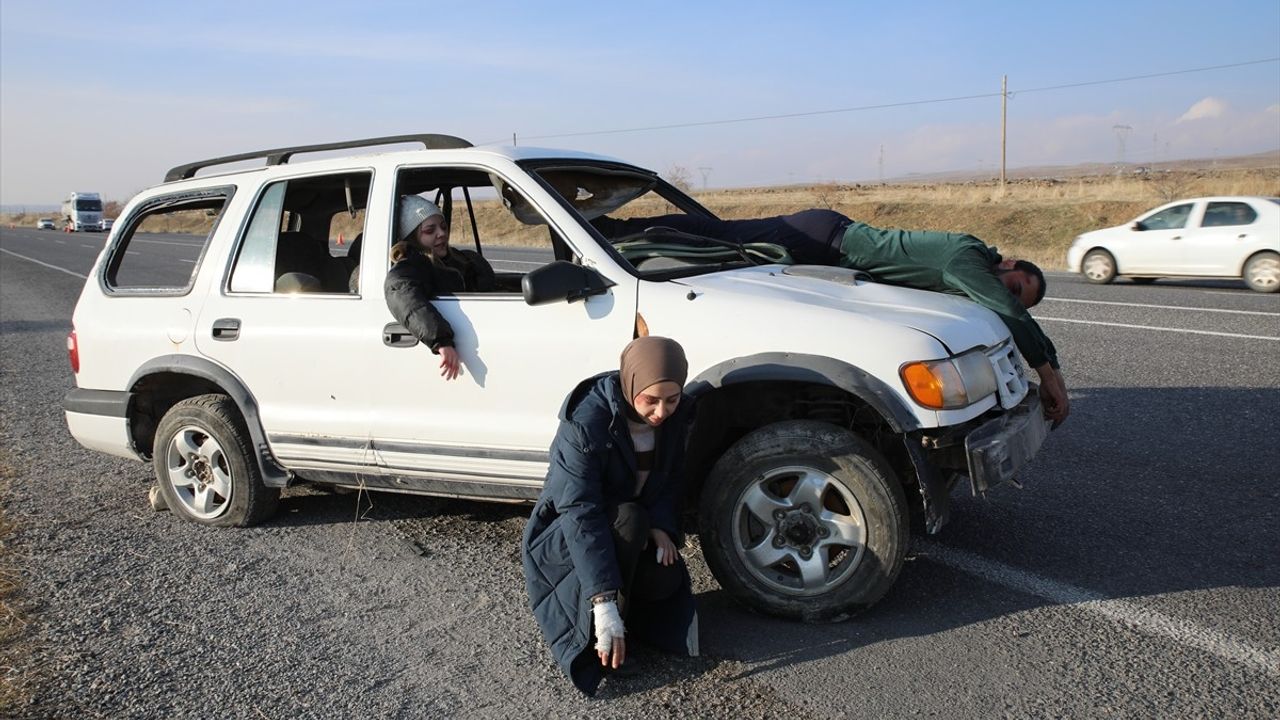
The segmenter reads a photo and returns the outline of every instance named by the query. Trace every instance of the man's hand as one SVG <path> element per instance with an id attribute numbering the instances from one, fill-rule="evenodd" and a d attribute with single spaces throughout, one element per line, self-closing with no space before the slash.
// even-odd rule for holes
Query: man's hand
<path id="1" fill-rule="evenodd" d="M 448 380 L 453 380 L 460 374 L 460 360 L 455 348 L 451 346 L 443 346 L 438 350 L 441 357 L 440 367 L 441 369 L 441 376 Z"/>
<path id="2" fill-rule="evenodd" d="M 1040 380 L 1039 391 L 1045 418 L 1053 422 L 1053 430 L 1065 421 L 1070 411 L 1070 404 L 1065 383 L 1060 372 L 1052 367 L 1048 362 L 1035 368 Z"/>
<path id="3" fill-rule="evenodd" d="M 671 539 L 666 532 L 660 529 L 655 528 L 650 531 L 651 538 L 656 548 L 656 560 L 661 565 L 668 566 L 673 565 L 678 557 L 678 550 Z"/>

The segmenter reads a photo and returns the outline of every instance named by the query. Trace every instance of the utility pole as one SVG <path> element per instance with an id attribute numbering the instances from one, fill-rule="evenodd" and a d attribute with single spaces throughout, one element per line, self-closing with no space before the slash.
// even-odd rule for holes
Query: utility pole
<path id="1" fill-rule="evenodd" d="M 1002 77 L 1002 95 L 1001 144 L 1000 186 L 1003 188 L 1006 183 L 1006 163 L 1007 133 L 1007 101 L 1008 97 L 1007 86 L 1007 74 Z"/>
<path id="2" fill-rule="evenodd" d="M 701 166 L 697 168 L 700 172 L 702 176 L 703 184 L 704 192 L 707 188 L 709 174 L 713 167 L 705 166 Z"/>
<path id="3" fill-rule="evenodd" d="M 517 137 L 515 132 L 513 132 L 512 135 L 512 143 L 513 147 L 517 147 Z"/>
<path id="4" fill-rule="evenodd" d="M 1133 129 L 1131 126 L 1123 124 L 1112 125 L 1116 134 L 1118 145 L 1118 156 L 1116 172 L 1118 176 L 1122 174 L 1122 167 L 1124 162 L 1126 138 L 1128 133 Z"/>
<path id="5" fill-rule="evenodd" d="M 884 179 L 884 146 L 882 142 L 879 147 L 878 170 L 878 182 L 883 185 Z"/>

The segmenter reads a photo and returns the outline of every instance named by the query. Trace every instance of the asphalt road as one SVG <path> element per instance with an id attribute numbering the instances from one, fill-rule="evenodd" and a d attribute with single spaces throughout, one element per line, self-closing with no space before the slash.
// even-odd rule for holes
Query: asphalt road
<path id="1" fill-rule="evenodd" d="M 1051 436 L 1019 489 L 1004 488 L 982 500 L 956 495 L 951 522 L 939 536 L 918 539 L 897 584 L 877 607 L 850 622 L 814 627 L 755 615 L 737 606 L 712 581 L 695 546 L 688 552 L 700 606 L 703 658 L 677 659 L 640 652 L 641 675 L 607 682 L 596 700 L 579 698 L 553 665 L 525 604 L 517 544 L 527 509 L 396 495 L 335 495 L 304 488 L 287 491 L 279 516 L 259 529 L 210 531 L 147 508 L 150 467 L 83 450 L 67 434 L 59 402 L 73 382 L 63 346 L 73 305 L 104 236 L 3 229 L 0 238 L 0 459 L 16 476 L 5 502 L 35 623 L 29 634 L 44 681 L 26 715 L 69 717 L 666 717 L 1277 717 L 1280 709 L 1280 296 L 1251 293 L 1238 281 L 1188 281 L 1090 286 L 1067 274 L 1051 273 L 1049 297 L 1034 311 L 1059 348 L 1074 405 L 1070 421 Z M 195 257 L 179 237 L 154 248 L 175 263 Z"/>

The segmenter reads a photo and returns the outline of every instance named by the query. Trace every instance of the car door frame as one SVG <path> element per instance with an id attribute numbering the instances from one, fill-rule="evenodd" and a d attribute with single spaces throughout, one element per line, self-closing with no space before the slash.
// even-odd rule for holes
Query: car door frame
<path id="1" fill-rule="evenodd" d="M 468 293 L 435 298 L 431 302 L 452 326 L 464 373 L 452 381 L 442 379 L 438 367 L 439 359 L 420 343 L 410 347 L 380 347 L 369 356 L 380 382 L 371 391 L 376 410 L 371 423 L 371 441 L 385 488 L 450 496 L 522 500 L 536 498 L 548 467 L 548 450 L 558 425 L 558 410 L 573 387 L 587 377 L 616 368 L 618 353 L 633 336 L 640 280 L 617 264 L 575 218 L 526 169 L 502 157 L 487 165 L 472 159 L 454 160 L 442 152 L 438 160 L 400 160 L 386 176 L 394 180 L 403 169 L 464 168 L 496 175 L 520 192 L 551 226 L 583 265 L 601 273 L 612 285 L 603 293 L 578 301 L 529 306 L 520 293 Z M 381 198 L 384 220 L 367 224 L 365 238 L 366 258 L 378 257 L 378 248 L 389 251 L 396 198 L 394 190 Z M 391 264 L 387 261 L 363 263 L 361 283 L 381 288 Z M 384 323 L 394 324 L 394 317 L 384 307 Z"/>

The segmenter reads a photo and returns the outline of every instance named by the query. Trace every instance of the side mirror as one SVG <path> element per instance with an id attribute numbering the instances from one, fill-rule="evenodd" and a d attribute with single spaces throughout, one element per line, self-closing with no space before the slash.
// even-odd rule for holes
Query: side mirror
<path id="1" fill-rule="evenodd" d="M 1136 231 L 1143 231 L 1148 228 L 1140 221 L 1135 221 L 1131 224 L 1130 229 Z"/>
<path id="2" fill-rule="evenodd" d="M 592 269 L 566 261 L 555 261 L 527 273 L 522 279 L 522 292 L 525 302 L 530 305 L 538 305 L 564 301 L 573 302 L 590 296 L 604 293 L 614 284 Z"/>

